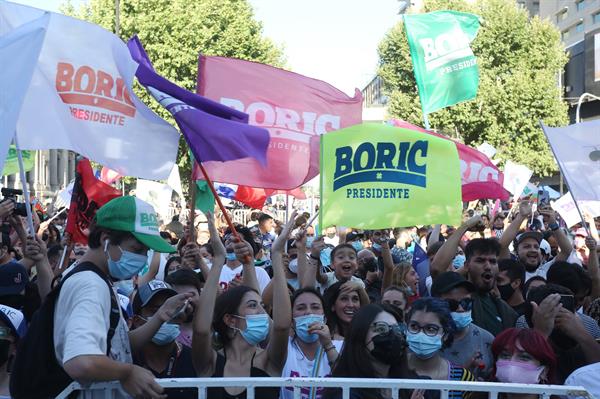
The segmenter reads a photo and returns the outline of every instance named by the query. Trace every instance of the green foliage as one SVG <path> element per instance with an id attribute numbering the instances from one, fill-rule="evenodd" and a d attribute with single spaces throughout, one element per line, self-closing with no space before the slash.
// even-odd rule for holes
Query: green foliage
<path id="1" fill-rule="evenodd" d="M 560 90 L 557 84 L 557 76 L 568 60 L 557 29 L 550 23 L 535 17 L 530 19 L 526 11 L 517 7 L 513 0 L 480 0 L 473 5 L 461 0 L 425 0 L 425 12 L 448 9 L 475 13 L 483 19 L 482 26 L 472 46 L 480 67 L 480 83 L 477 98 L 436 112 L 429 115 L 431 126 L 444 134 L 461 139 L 467 144 L 474 146 L 486 141 L 498 149 L 498 156 L 504 160 L 511 160 L 528 166 L 538 175 L 545 176 L 556 170 L 555 163 L 539 124 L 539 119 L 552 126 L 568 124 L 568 106 L 561 98 Z M 384 81 L 389 100 L 390 117 L 403 119 L 422 126 L 422 115 L 407 41 L 401 21 L 388 33 L 379 46 L 380 65 L 379 72 Z"/>
<path id="2" fill-rule="evenodd" d="M 224 56 L 256 61 L 277 66 L 284 65 L 283 51 L 270 40 L 262 36 L 262 24 L 254 19 L 253 11 L 247 0 L 120 0 L 120 37 L 125 41 L 137 33 L 157 72 L 168 79 L 194 93 L 197 85 L 198 54 Z M 115 32 L 115 0 L 93 0 L 77 9 L 68 1 L 60 8 L 63 13 L 95 23 L 111 31 Z M 181 136 L 178 157 L 183 187 L 187 191 L 187 177 L 192 169 L 185 140 Z M 135 90 L 141 100 L 169 122 L 176 125 L 169 113 L 165 110 L 141 87 L 137 86 Z"/>

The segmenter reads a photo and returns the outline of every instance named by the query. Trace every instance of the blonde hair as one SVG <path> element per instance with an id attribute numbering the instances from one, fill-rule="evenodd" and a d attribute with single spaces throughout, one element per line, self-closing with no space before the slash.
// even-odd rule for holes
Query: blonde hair
<path id="1" fill-rule="evenodd" d="M 406 276 L 412 268 L 412 263 L 404 261 L 394 266 L 394 270 L 392 276 L 392 285 L 400 287 L 407 287 L 408 285 L 406 282 Z"/>

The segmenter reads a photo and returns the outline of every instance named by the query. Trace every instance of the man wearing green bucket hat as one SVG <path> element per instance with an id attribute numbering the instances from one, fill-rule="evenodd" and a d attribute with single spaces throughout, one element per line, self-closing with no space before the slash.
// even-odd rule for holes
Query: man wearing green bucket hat
<path id="1" fill-rule="evenodd" d="M 176 252 L 159 234 L 156 212 L 151 205 L 134 197 L 124 196 L 112 200 L 99 209 L 90 228 L 88 250 L 80 261 L 64 279 L 56 302 L 53 334 L 57 361 L 72 379 L 82 381 L 102 381 L 119 380 L 124 391 L 122 396 L 161 398 L 163 390 L 155 381 L 152 372 L 132 364 L 132 354 L 149 342 L 164 322 L 170 322 L 183 309 L 190 311 L 188 304 L 193 294 L 189 293 L 176 295 L 168 299 L 155 314 L 141 327 L 129 332 L 125 322 L 119 311 L 118 322 L 113 309 L 118 307 L 111 281 L 130 279 L 139 273 L 147 263 L 147 253 L 149 249 L 164 253 Z M 111 288 L 107 290 L 107 282 Z"/>

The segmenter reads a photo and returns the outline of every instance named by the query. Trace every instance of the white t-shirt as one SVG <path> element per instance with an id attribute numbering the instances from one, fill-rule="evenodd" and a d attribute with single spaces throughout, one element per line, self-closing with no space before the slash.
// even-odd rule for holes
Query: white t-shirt
<path id="1" fill-rule="evenodd" d="M 109 291 L 104 280 L 92 271 L 82 271 L 67 279 L 62 287 L 55 307 L 54 324 L 54 333 L 55 353 L 58 361 L 61 365 L 78 356 L 87 355 L 106 355 L 107 345 L 107 334 L 110 324 L 111 301 Z M 111 343 L 110 359 L 124 363 L 132 363 L 132 358 L 127 325 L 121 316 Z M 104 398 L 103 394 L 98 392 L 93 394 L 80 393 L 79 398 Z M 119 398 L 130 397 L 124 392 L 120 392 L 114 397 Z"/>
<path id="2" fill-rule="evenodd" d="M 583 386 L 593 397 L 598 398 L 600 394 L 600 380 L 597 378 L 600 374 L 600 363 L 594 363 L 577 369 L 570 374 L 565 381 L 564 386 Z M 579 398 L 583 399 L 583 397 L 574 395 L 568 397 L 572 399 Z"/>
<path id="3" fill-rule="evenodd" d="M 286 362 L 282 374 L 284 378 L 290 377 L 294 378 L 303 377 L 311 377 L 316 359 L 308 360 L 304 354 L 290 336 L 288 343 L 288 353 Z M 328 361 L 327 355 L 323 350 L 322 354 L 319 369 L 315 377 L 330 377 L 331 371 Z M 293 399 L 293 387 L 283 387 L 281 391 L 280 399 Z M 301 399 L 308 399 L 310 394 L 310 387 L 306 387 L 301 389 Z M 332 342 L 339 354 L 344 342 L 340 340 L 333 340 Z M 317 388 L 315 399 L 321 399 L 323 392 L 323 388 Z"/>
<path id="4" fill-rule="evenodd" d="M 237 275 L 242 273 L 243 265 L 240 264 L 236 269 L 232 269 L 226 265 L 223 266 L 220 276 L 219 284 L 225 289 L 227 288 L 229 282 L 233 280 Z M 259 286 L 260 291 L 261 295 L 265 288 L 270 282 L 270 278 L 267 272 L 263 268 L 259 267 L 255 267 L 256 274 Z"/>
<path id="5" fill-rule="evenodd" d="M 338 282 L 338 280 L 336 276 L 335 277 L 335 272 L 328 272 L 324 274 L 327 278 L 326 282 L 323 284 L 321 284 L 321 291 L 323 292 L 328 288 Z M 351 279 L 352 282 L 357 282 L 362 286 L 360 287 L 365 288 L 365 286 L 364 281 L 359 278 L 355 276 L 352 276 Z"/>

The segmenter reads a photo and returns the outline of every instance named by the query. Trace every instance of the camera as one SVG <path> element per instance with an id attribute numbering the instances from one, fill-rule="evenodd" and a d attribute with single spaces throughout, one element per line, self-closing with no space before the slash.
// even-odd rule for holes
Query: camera
<path id="1" fill-rule="evenodd" d="M 21 203 L 17 201 L 17 195 L 22 195 L 23 191 L 18 189 L 2 188 L 1 191 L 3 198 L 2 202 L 9 200 L 14 203 L 14 209 L 13 214 L 24 217 L 27 216 L 27 209 L 25 203 Z"/>

